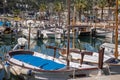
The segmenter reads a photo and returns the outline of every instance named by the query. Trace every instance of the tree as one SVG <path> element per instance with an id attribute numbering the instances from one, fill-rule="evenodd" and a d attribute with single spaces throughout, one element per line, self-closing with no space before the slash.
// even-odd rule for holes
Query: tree
<path id="1" fill-rule="evenodd" d="M 110 17 L 112 13 L 110 7 L 113 7 L 115 4 L 115 0 L 107 0 L 108 6 L 109 7 L 108 14 L 108 20 L 109 18 Z"/>
<path id="2" fill-rule="evenodd" d="M 63 5 L 60 1 L 56 1 L 54 4 L 54 9 L 57 14 L 58 14 L 59 20 L 59 27 L 60 25 L 60 14 L 63 10 L 64 12 Z"/>
<path id="3" fill-rule="evenodd" d="M 103 20 L 103 10 L 106 5 L 107 7 L 106 3 L 107 5 L 107 0 L 98 0 L 98 5 L 101 9 L 101 20 Z"/>
<path id="4" fill-rule="evenodd" d="M 79 13 L 79 21 L 81 21 L 81 14 L 83 11 L 83 9 L 85 9 L 87 4 L 87 0 L 75 0 L 75 5 L 76 9 Z"/>
<path id="5" fill-rule="evenodd" d="M 40 18 L 41 20 L 44 16 L 45 18 L 44 13 L 46 11 L 47 7 L 45 3 L 41 3 L 43 4 L 40 4 L 40 9 L 39 7 L 40 14 Z M 42 15 L 42 13 L 43 13 L 43 14 Z"/>

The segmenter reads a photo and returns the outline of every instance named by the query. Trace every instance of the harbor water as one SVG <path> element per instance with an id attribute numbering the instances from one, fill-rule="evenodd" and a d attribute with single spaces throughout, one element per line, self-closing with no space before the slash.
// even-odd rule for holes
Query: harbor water
<path id="1" fill-rule="evenodd" d="M 30 44 L 31 44 L 30 46 L 30 50 L 36 51 L 47 55 L 53 56 L 54 51 L 55 50 L 51 49 L 46 48 L 47 45 L 52 46 L 56 46 L 60 48 L 65 47 L 63 46 L 67 46 L 67 39 L 46 39 L 42 40 L 38 39 L 40 40 L 30 40 Z M 103 42 L 108 42 L 108 39 L 110 42 L 110 39 L 100 38 L 95 38 L 94 36 L 94 38 L 90 36 L 83 36 L 81 37 L 80 37 L 76 39 L 72 40 L 74 39 L 70 39 L 70 47 L 71 49 L 74 45 L 74 47 L 80 49 L 85 49 L 89 51 L 99 52 L 98 51 L 98 50 L 100 46 Z M 9 51 L 13 49 L 12 48 L 16 45 L 17 41 L 17 39 L 15 38 L 11 38 L 13 39 L 0 39 L 0 56 L 3 57 L 3 61 L 4 59 L 5 54 Z M 0 80 L 4 80 L 4 78 L 6 75 L 4 71 L 1 71 L 0 74 L 1 77 Z M 57 49 L 56 54 L 57 52 L 56 57 L 58 57 L 60 56 Z M 15 80 L 16 80 L 16 77 L 15 76 L 11 76 L 12 79 Z M 73 43 L 74 41 L 74 44 Z"/>

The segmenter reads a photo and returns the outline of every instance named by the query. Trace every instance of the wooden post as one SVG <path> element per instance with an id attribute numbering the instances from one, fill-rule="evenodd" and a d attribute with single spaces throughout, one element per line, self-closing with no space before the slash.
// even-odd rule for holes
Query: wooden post
<path id="1" fill-rule="evenodd" d="M 80 67 L 82 67 L 82 65 L 84 57 L 85 54 L 83 53 L 81 53 L 81 58 L 80 63 Z"/>
<path id="2" fill-rule="evenodd" d="M 114 55 L 116 60 L 118 59 L 118 0 L 116 0 L 116 22 L 115 35 L 115 51 Z"/>
<path id="3" fill-rule="evenodd" d="M 30 49 L 30 39 L 31 27 L 31 23 L 29 23 L 29 31 L 28 42 L 28 49 Z"/>
<path id="4" fill-rule="evenodd" d="M 46 46 L 46 48 L 54 49 L 54 53 L 53 57 L 55 58 L 56 56 L 56 50 L 61 48 L 57 48 L 56 46 Z"/>
<path id="5" fill-rule="evenodd" d="M 99 69 L 102 69 L 103 67 L 103 63 L 104 53 L 104 49 L 103 47 L 100 51 L 99 49 L 99 61 L 98 65 Z"/>
<path id="6" fill-rule="evenodd" d="M 76 10 L 74 5 L 74 9 L 73 18 L 73 24 L 72 22 L 73 29 L 72 27 L 73 35 L 73 48 L 75 48 L 75 31 L 74 27 L 75 23 L 75 14 Z"/>
<path id="7" fill-rule="evenodd" d="M 54 48 L 54 59 L 56 56 L 56 48 Z"/>

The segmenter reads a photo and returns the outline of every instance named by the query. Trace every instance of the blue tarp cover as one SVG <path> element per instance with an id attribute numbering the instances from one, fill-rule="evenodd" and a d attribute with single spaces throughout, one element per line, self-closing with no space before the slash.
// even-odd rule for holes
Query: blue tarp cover
<path id="1" fill-rule="evenodd" d="M 6 27 L 7 26 L 10 27 L 11 23 L 9 22 L 4 22 L 0 21 L 0 26 L 3 26 L 4 23 Z"/>
<path id="2" fill-rule="evenodd" d="M 14 55 L 13 58 L 14 58 L 21 61 L 29 64 L 34 66 L 39 67 L 45 70 L 57 70 L 62 68 L 66 66 L 63 64 L 58 63 L 51 60 L 49 60 L 38 57 L 28 54 L 20 54 L 18 55 Z"/>

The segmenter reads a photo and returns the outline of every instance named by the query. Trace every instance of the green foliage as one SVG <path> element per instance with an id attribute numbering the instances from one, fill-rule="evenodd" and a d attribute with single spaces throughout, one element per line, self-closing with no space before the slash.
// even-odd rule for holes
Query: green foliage
<path id="1" fill-rule="evenodd" d="M 83 9 L 86 8 L 87 4 L 87 1 L 85 0 L 75 0 L 75 6 L 77 10 Z"/>
<path id="2" fill-rule="evenodd" d="M 56 12 L 60 12 L 64 10 L 63 8 L 63 4 L 60 2 L 58 1 L 54 3 L 54 9 Z"/>
<path id="3" fill-rule="evenodd" d="M 47 7 L 46 4 L 42 3 L 41 5 L 40 3 L 40 8 L 38 9 L 42 12 L 46 11 Z"/>
<path id="4" fill-rule="evenodd" d="M 13 12 L 15 16 L 19 15 L 20 14 L 20 10 L 14 10 Z"/>
<path id="5" fill-rule="evenodd" d="M 98 6 L 101 8 L 105 8 L 103 7 L 107 6 L 107 0 L 98 0 Z"/>

